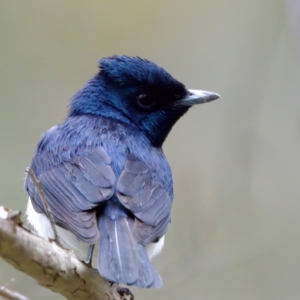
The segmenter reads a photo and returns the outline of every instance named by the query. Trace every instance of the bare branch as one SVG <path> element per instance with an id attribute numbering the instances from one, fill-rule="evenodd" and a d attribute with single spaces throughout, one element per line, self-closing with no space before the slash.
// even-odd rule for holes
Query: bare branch
<path id="1" fill-rule="evenodd" d="M 0 286 L 0 296 L 4 297 L 5 299 L 12 300 L 28 300 L 30 299 L 14 291 L 10 290 L 5 287 L 1 285 Z"/>
<path id="2" fill-rule="evenodd" d="M 10 211 L 0 206 L 0 257 L 17 269 L 36 279 L 39 284 L 72 300 L 81 300 L 85 299 L 94 300 L 120 300 L 127 299 L 134 300 L 133 296 L 127 288 L 123 288 L 116 284 L 113 284 L 102 278 L 96 270 L 88 266 L 79 260 L 71 251 L 61 248 L 54 242 L 48 241 L 35 235 L 23 227 L 17 214 L 9 212 Z M 4 213 L 8 211 L 6 218 Z"/>

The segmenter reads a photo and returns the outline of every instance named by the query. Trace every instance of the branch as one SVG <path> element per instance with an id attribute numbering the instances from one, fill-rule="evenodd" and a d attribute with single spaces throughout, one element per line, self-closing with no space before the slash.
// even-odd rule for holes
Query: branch
<path id="1" fill-rule="evenodd" d="M 129 289 L 120 287 L 119 285 L 110 283 L 99 275 L 97 271 L 80 261 L 71 251 L 61 248 L 54 242 L 48 241 L 35 235 L 23 227 L 20 220 L 20 213 L 16 212 L 0 207 L 0 257 L 17 269 L 36 279 L 38 283 L 54 292 L 59 293 L 70 300 L 82 300 L 86 299 L 93 300 L 133 300 L 134 298 Z"/>
<path id="2" fill-rule="evenodd" d="M 8 289 L 1 285 L 0 286 L 0 296 L 4 297 L 5 299 L 14 300 L 28 300 L 30 299 L 14 291 L 12 291 Z"/>

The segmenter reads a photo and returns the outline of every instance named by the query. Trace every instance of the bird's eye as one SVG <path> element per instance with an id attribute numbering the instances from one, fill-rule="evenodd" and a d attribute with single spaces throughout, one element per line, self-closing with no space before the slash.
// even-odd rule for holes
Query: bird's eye
<path id="1" fill-rule="evenodd" d="M 183 98 L 183 96 L 179 94 L 177 94 L 173 97 L 175 97 L 175 101 L 179 100 Z"/>
<path id="2" fill-rule="evenodd" d="M 155 100 L 150 95 L 146 94 L 140 94 L 137 98 L 137 103 L 140 107 L 145 109 L 149 109 L 153 107 L 155 103 Z"/>

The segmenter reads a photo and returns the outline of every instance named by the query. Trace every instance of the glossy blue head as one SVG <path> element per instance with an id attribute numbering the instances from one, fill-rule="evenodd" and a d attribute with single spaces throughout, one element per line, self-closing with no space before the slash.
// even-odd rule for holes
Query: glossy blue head
<path id="1" fill-rule="evenodd" d="M 138 57 L 118 56 L 103 58 L 99 63 L 100 70 L 98 74 L 87 83 L 71 100 L 69 116 L 89 114 L 108 117 L 138 128 L 144 132 L 154 146 L 161 146 L 173 126 L 176 122 L 192 105 L 210 101 L 218 98 L 218 95 L 212 93 L 195 91 L 192 92 L 187 90 L 184 85 L 175 79 L 162 68 L 150 61 Z"/>

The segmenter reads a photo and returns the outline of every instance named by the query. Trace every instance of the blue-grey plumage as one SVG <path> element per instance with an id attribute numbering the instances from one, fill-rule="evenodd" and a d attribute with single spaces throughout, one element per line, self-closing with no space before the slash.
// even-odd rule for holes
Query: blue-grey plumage
<path id="1" fill-rule="evenodd" d="M 218 98 L 217 94 L 199 91 L 188 91 L 183 84 L 179 82 L 163 69 L 149 61 L 134 57 L 115 56 L 100 60 L 100 71 L 71 99 L 69 113 L 65 121 L 46 132 L 38 145 L 30 167 L 39 180 L 57 226 L 70 232 L 80 241 L 89 244 L 99 244 L 97 264 L 100 275 L 111 281 L 141 287 L 160 287 L 162 283 L 161 278 L 153 266 L 145 247 L 162 240 L 170 222 L 173 197 L 173 187 L 171 171 L 161 147 L 173 125 L 192 105 L 207 102 Z M 26 177 L 25 187 L 30 197 L 30 205 L 28 209 L 28 220 L 35 228 L 39 227 L 38 221 L 45 211 L 35 186 L 30 177 Z"/>

